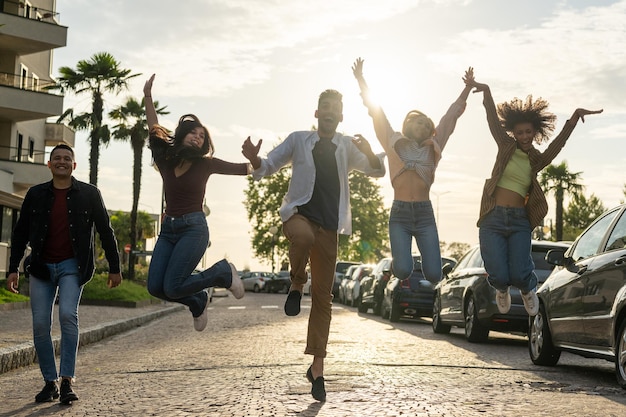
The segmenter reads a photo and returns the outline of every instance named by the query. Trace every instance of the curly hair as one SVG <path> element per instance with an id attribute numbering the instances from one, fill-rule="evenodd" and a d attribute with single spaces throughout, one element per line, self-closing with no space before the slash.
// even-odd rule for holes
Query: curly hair
<path id="1" fill-rule="evenodd" d="M 520 123 L 531 123 L 536 131 L 534 140 L 538 145 L 549 140 L 549 135 L 554 131 L 556 116 L 552 113 L 547 111 L 549 103 L 540 97 L 533 102 L 532 95 L 528 95 L 525 101 L 523 101 L 517 97 L 510 101 L 498 104 L 497 108 L 497 112 L 501 125 L 507 132 L 512 133 L 516 125 Z"/>

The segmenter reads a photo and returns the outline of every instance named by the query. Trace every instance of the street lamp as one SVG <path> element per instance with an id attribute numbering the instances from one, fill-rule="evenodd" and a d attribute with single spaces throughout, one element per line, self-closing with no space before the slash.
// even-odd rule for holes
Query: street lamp
<path id="1" fill-rule="evenodd" d="M 272 238 L 271 242 L 272 246 L 272 273 L 275 273 L 275 248 L 277 243 L 278 237 L 278 228 L 275 226 L 271 226 L 268 230 L 271 234 L 271 238 Z"/>
<path id="2" fill-rule="evenodd" d="M 436 220 L 437 226 L 439 223 L 439 197 L 448 193 L 450 193 L 450 191 L 446 191 L 438 193 L 433 191 L 432 190 L 432 195 L 433 193 L 436 197 Z"/>

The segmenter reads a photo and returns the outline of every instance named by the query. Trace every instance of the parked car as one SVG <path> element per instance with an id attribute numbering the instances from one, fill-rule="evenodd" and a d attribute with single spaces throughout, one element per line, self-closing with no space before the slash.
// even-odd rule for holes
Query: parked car
<path id="1" fill-rule="evenodd" d="M 464 327 L 466 339 L 471 342 L 482 342 L 487 340 L 490 330 L 526 333 L 528 326 L 528 315 L 523 305 L 520 291 L 515 287 L 510 287 L 511 307 L 508 313 L 504 314 L 500 313 L 495 302 L 495 290 L 488 282 L 479 245 L 469 250 L 454 268 L 444 267 L 444 272 L 442 280 L 435 288 L 435 296 L 432 312 L 432 325 L 434 333 L 449 333 L 451 326 Z M 544 282 L 554 267 L 546 262 L 545 257 L 548 251 L 555 249 L 565 250 L 570 246 L 566 243 L 543 241 L 531 241 L 531 252 L 539 285 Z"/>
<path id="2" fill-rule="evenodd" d="M 270 280 L 266 280 L 264 290 L 268 293 L 280 293 L 287 294 L 291 285 L 290 275 L 289 271 L 280 271 L 276 274 L 273 274 Z"/>
<path id="3" fill-rule="evenodd" d="M 361 264 L 363 265 L 358 265 L 352 274 L 352 279 L 348 281 L 345 287 L 344 294 L 344 304 L 352 306 L 358 306 L 360 291 L 360 283 L 363 278 L 371 274 L 373 270 L 376 265 L 372 264 Z"/>
<path id="4" fill-rule="evenodd" d="M 310 271 L 307 270 L 307 274 L 308 278 L 307 281 L 304 285 L 303 290 L 303 294 L 306 295 L 310 295 L 311 293 L 311 275 Z"/>
<path id="5" fill-rule="evenodd" d="M 401 280 L 393 275 L 391 277 L 384 289 L 381 308 L 381 317 L 388 318 L 392 322 L 398 322 L 401 317 L 413 318 L 424 317 L 431 317 L 433 311 L 434 289 L 434 285 L 424 277 L 422 270 L 421 256 L 417 255 L 413 255 L 414 268 L 412 273 L 408 278 Z M 457 263 L 455 259 L 443 257 L 441 263 L 449 268 L 454 267 Z"/>
<path id="6" fill-rule="evenodd" d="M 358 311 L 362 313 L 366 313 L 370 307 L 373 309 L 374 314 L 379 315 L 382 303 L 382 298 L 384 289 L 391 276 L 391 272 L 392 258 L 388 257 L 380 260 L 373 269 L 371 274 L 363 278 L 360 282 L 360 286 L 358 307 Z"/>
<path id="7" fill-rule="evenodd" d="M 335 298 L 338 298 L 339 292 L 339 287 L 344 276 L 349 266 L 356 265 L 360 264 L 360 262 L 348 261 L 337 261 L 335 271 L 335 280 L 333 285 L 333 289 L 332 291 Z"/>
<path id="8" fill-rule="evenodd" d="M 246 272 L 241 275 L 241 279 L 244 285 L 244 289 L 247 291 L 259 292 L 264 291 L 267 282 L 271 280 L 273 275 L 275 275 L 270 272 L 249 271 L 251 272 Z"/>
<path id="9" fill-rule="evenodd" d="M 342 303 L 342 304 L 346 304 L 346 297 L 345 292 L 348 284 L 353 278 L 352 276 L 358 265 L 350 265 L 344 274 L 338 289 L 338 301 Z"/>
<path id="10" fill-rule="evenodd" d="M 574 242 L 568 250 L 558 249 L 550 251 L 546 261 L 557 266 L 538 291 L 540 306 L 538 314 L 530 319 L 528 334 L 530 359 L 537 365 L 553 366 L 557 364 L 562 350 L 586 357 L 605 359 L 615 363 L 615 373 L 620 386 L 626 390 L 626 205 L 620 205 L 599 216 Z"/>

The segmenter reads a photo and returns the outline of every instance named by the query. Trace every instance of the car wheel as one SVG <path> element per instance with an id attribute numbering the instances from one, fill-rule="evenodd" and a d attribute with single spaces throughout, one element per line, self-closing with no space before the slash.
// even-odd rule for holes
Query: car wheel
<path id="1" fill-rule="evenodd" d="M 284 294 L 287 294 L 289 290 L 289 286 L 288 284 L 284 284 L 280 292 Z"/>
<path id="2" fill-rule="evenodd" d="M 528 346 L 530 357 L 533 363 L 537 365 L 550 366 L 556 365 L 560 357 L 561 352 L 555 348 L 553 345 L 544 305 L 540 305 L 539 311 L 537 315 L 529 318 L 528 340 L 529 338 Z"/>
<path id="3" fill-rule="evenodd" d="M 472 295 L 467 302 L 465 309 L 465 333 L 466 339 L 470 342 L 483 342 L 488 339 L 489 329 L 485 328 L 478 320 L 476 302 L 474 295 Z"/>
<path id="4" fill-rule="evenodd" d="M 382 306 L 382 302 L 374 302 L 373 309 L 373 314 L 378 316 L 381 315 Z"/>
<path id="5" fill-rule="evenodd" d="M 620 324 L 616 339 L 615 360 L 615 371 L 617 380 L 620 386 L 624 389 L 626 389 L 626 320 L 622 320 L 621 324 Z"/>
<path id="6" fill-rule="evenodd" d="M 623 320 L 620 326 L 617 341 L 617 347 L 615 360 L 616 370 L 616 374 L 619 385 L 626 390 L 626 320 Z"/>
<path id="7" fill-rule="evenodd" d="M 389 310 L 389 318 L 390 322 L 399 322 L 400 320 L 400 310 L 399 308 L 393 300 L 393 295 Z"/>
<path id="8" fill-rule="evenodd" d="M 381 318 L 386 319 L 389 317 L 389 310 L 386 306 L 384 300 L 382 301 L 381 310 Z"/>
<path id="9" fill-rule="evenodd" d="M 261 290 L 258 284 L 255 284 L 253 290 L 255 293 L 259 293 Z"/>
<path id="10" fill-rule="evenodd" d="M 434 333 L 445 334 L 449 333 L 452 326 L 443 324 L 441 318 L 441 301 L 439 297 L 435 297 L 433 305 L 432 326 Z"/>
<path id="11" fill-rule="evenodd" d="M 369 308 L 367 304 L 362 302 L 362 300 L 359 300 L 358 308 L 358 312 L 361 313 L 367 313 L 367 312 Z"/>

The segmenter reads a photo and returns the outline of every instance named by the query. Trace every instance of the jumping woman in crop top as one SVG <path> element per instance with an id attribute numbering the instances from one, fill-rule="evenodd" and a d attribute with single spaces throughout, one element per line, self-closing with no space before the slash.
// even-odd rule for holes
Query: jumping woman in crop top
<path id="1" fill-rule="evenodd" d="M 402 280 L 408 278 L 412 273 L 414 264 L 411 252 L 412 240 L 415 239 L 421 256 L 423 274 L 430 282 L 438 282 L 441 278 L 441 257 L 437 227 L 429 194 L 431 186 L 434 182 L 435 172 L 443 149 L 454 130 L 457 120 L 464 111 L 471 87 L 466 85 L 458 98 L 450 107 L 436 128 L 430 118 L 416 110 L 410 111 L 404 119 L 402 132 L 394 131 L 381 107 L 370 100 L 368 86 L 363 75 L 363 59 L 358 58 L 352 67 L 353 73 L 359 84 L 364 104 L 373 120 L 376 135 L 388 157 L 390 178 L 394 192 L 394 197 L 389 220 L 389 231 L 394 275 Z M 473 70 L 471 66 L 465 73 L 464 80 L 466 84 L 473 79 Z"/>
<path id="2" fill-rule="evenodd" d="M 531 254 L 531 242 L 532 230 L 542 223 L 548 209 L 545 196 L 537 180 L 537 174 L 556 157 L 573 131 L 579 118 L 584 122 L 584 116 L 603 112 L 580 109 L 576 109 L 561 131 L 542 153 L 533 146 L 533 141 L 538 144 L 548 141 L 549 135 L 554 129 L 555 115 L 547 111 L 548 102 L 540 98 L 533 101 L 532 96 L 523 101 L 517 98 L 495 106 L 489 87 L 470 79 L 469 85 L 475 88 L 474 92 L 484 92 L 484 102 L 489 128 L 498 146 L 498 152 L 491 178 L 486 181 L 483 192 L 478 223 L 481 252 L 489 282 L 496 290 L 496 303 L 500 313 L 505 314 L 509 311 L 511 303 L 509 286 L 517 287 L 521 292 L 523 304 L 530 316 L 537 315 L 539 304 L 536 294 L 537 279 Z"/>
<path id="3" fill-rule="evenodd" d="M 213 157 L 214 147 L 207 128 L 202 125 L 196 116 L 189 114 L 181 117 L 172 137 L 159 123 L 151 94 L 155 74 L 144 85 L 144 98 L 147 121 L 150 128 L 149 144 L 154 162 L 162 177 L 165 192 L 166 208 L 162 220 L 161 230 L 150 262 L 147 287 L 152 295 L 164 300 L 177 302 L 188 306 L 193 317 L 195 330 L 202 331 L 208 322 L 207 307 L 209 303 L 207 287 L 227 287 L 237 299 L 244 297 L 244 288 L 235 266 L 224 259 L 202 272 L 193 273 L 209 244 L 209 232 L 205 216 L 202 210 L 207 180 L 211 174 L 236 175 L 248 175 L 250 164 L 227 162 Z"/>

